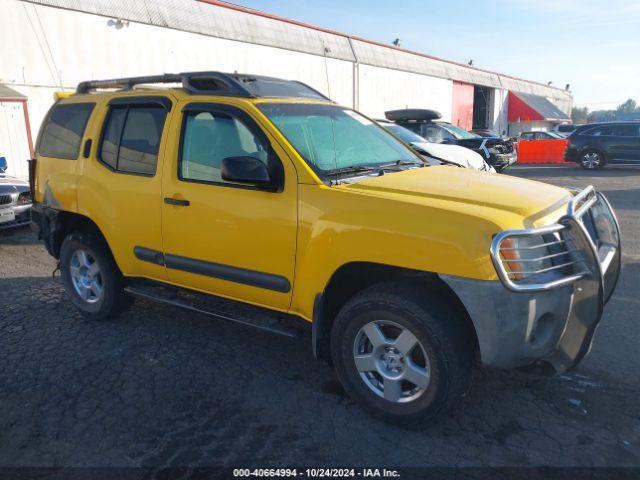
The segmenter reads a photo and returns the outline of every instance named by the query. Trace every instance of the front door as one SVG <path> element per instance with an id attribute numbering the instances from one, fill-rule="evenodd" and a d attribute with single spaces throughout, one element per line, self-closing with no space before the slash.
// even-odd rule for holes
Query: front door
<path id="1" fill-rule="evenodd" d="M 183 117 L 171 125 L 171 141 L 166 156 L 162 193 L 163 250 L 169 281 L 175 284 L 276 309 L 286 310 L 290 304 L 295 258 L 297 222 L 297 178 L 295 170 L 283 149 L 261 128 L 253 117 L 240 108 L 224 104 L 200 103 L 185 103 L 177 107 Z M 256 158 L 268 164 L 274 176 L 284 177 L 282 187 L 276 191 L 230 182 L 222 178 L 221 169 L 223 158 L 248 156 Z"/>

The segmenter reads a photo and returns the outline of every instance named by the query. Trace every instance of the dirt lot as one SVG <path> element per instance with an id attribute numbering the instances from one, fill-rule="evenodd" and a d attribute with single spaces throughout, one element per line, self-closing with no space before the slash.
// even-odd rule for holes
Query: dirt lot
<path id="1" fill-rule="evenodd" d="M 561 185 L 594 185 L 608 195 L 622 222 L 625 268 L 618 289 L 607 308 L 590 356 L 572 373 L 549 379 L 533 378 L 510 372 L 478 369 L 473 390 L 456 414 L 425 431 L 406 430 L 372 420 L 344 395 L 329 367 L 313 360 L 308 337 L 299 342 L 139 300 L 132 309 L 116 321 L 93 324 L 82 319 L 65 299 L 59 278 L 52 278 L 54 262 L 28 230 L 0 234 L 0 466 L 144 466 L 149 467 L 226 465 L 231 467 L 297 465 L 336 466 L 352 465 L 389 466 L 640 466 L 640 321 L 640 300 L 636 289 L 640 282 L 640 169 L 608 169 L 593 173 L 575 168 L 512 168 L 509 173 Z"/>

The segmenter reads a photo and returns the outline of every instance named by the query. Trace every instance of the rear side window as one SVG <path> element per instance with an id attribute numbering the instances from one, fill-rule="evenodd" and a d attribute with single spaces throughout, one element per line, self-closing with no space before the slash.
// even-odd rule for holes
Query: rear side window
<path id="1" fill-rule="evenodd" d="M 572 125 L 560 125 L 557 129 L 557 131 L 564 133 L 568 133 L 573 131 L 576 128 Z"/>
<path id="2" fill-rule="evenodd" d="M 38 155 L 49 157 L 74 160 L 78 157 L 80 146 L 88 120 L 95 105 L 92 103 L 80 103 L 76 104 L 56 104 L 51 110 L 42 128 L 37 148 Z"/>
<path id="3" fill-rule="evenodd" d="M 124 105 L 111 107 L 109 114 L 105 123 L 100 151 L 100 160 L 111 169 L 120 172 L 153 176 L 156 171 L 158 153 L 167 111 L 160 105 Z"/>
<path id="4" fill-rule="evenodd" d="M 617 125 L 613 127 L 613 136 L 632 137 L 639 137 L 639 127 L 635 125 Z"/>

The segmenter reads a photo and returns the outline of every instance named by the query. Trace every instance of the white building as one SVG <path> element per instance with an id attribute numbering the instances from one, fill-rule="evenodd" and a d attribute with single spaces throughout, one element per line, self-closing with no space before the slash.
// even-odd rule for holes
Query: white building
<path id="1" fill-rule="evenodd" d="M 26 162 L 42 120 L 52 102 L 55 90 L 72 91 L 82 80 L 200 70 L 252 73 L 300 80 L 319 90 L 341 104 L 353 107 L 374 118 L 383 118 L 385 110 L 410 107 L 435 109 L 441 112 L 444 119 L 465 127 L 490 128 L 502 133 L 509 130 L 509 92 L 521 93 L 553 105 L 566 114 L 571 111 L 572 99 L 569 91 L 432 57 L 214 0 L 0 0 L 0 86 L 8 87 L 23 100 L 0 98 L 0 134 L 0 156 L 6 156 L 15 175 L 26 176 Z M 20 117 L 18 107 L 23 105 L 25 114 Z"/>

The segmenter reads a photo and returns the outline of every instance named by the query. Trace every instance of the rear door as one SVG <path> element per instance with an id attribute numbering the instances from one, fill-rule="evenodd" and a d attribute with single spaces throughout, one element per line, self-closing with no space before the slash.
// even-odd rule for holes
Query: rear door
<path id="1" fill-rule="evenodd" d="M 98 106 L 96 126 L 85 140 L 83 150 L 89 155 L 84 161 L 84 170 L 78 190 L 79 198 L 79 211 L 94 221 L 105 236 L 120 268 L 125 275 L 165 280 L 166 272 L 161 259 L 154 257 L 150 252 L 160 251 L 162 246 L 161 215 L 161 192 L 162 162 L 166 140 L 163 134 L 171 120 L 171 112 L 175 99 L 168 95 L 129 96 L 115 97 Z"/>
<path id="2" fill-rule="evenodd" d="M 612 126 L 612 136 L 610 142 L 610 146 L 612 154 L 612 158 L 635 162 L 640 160 L 640 128 L 638 125 L 630 124 L 620 124 Z"/>

